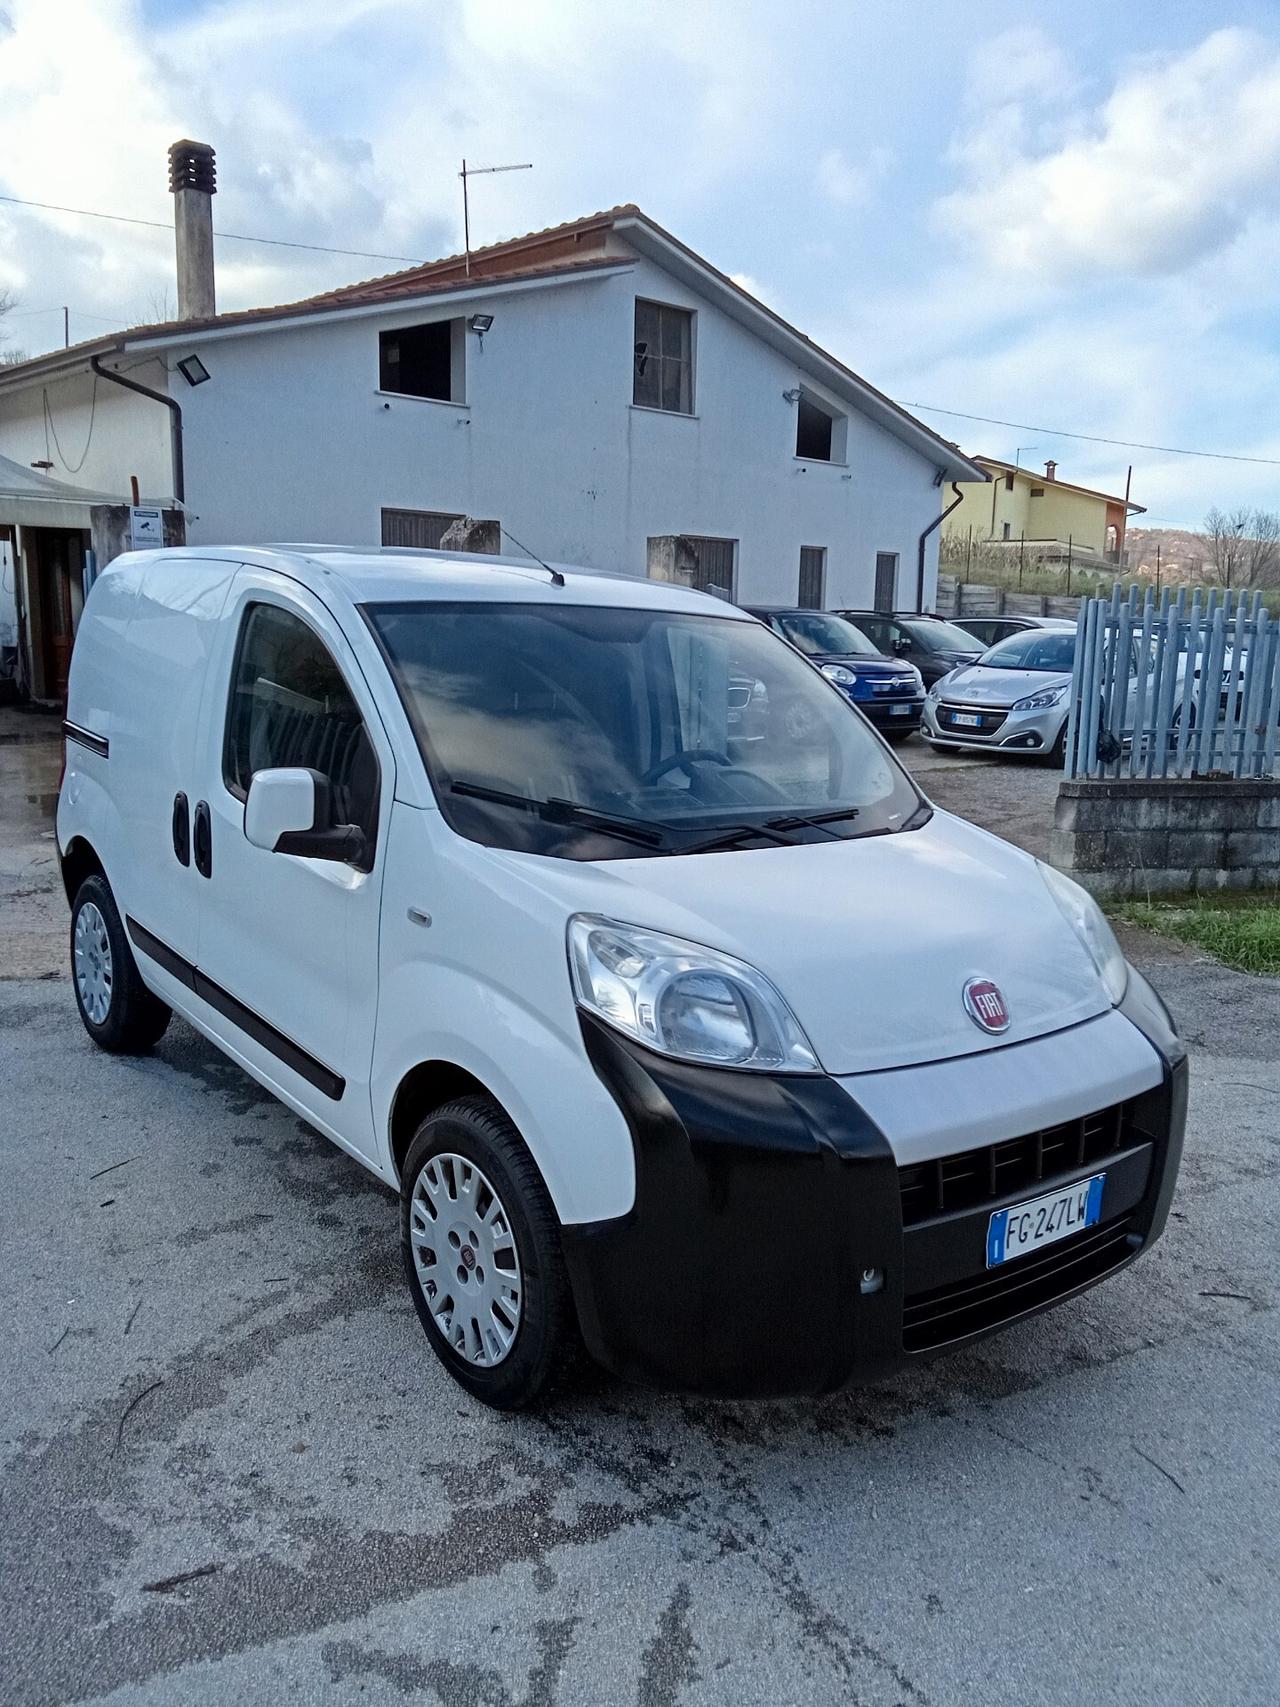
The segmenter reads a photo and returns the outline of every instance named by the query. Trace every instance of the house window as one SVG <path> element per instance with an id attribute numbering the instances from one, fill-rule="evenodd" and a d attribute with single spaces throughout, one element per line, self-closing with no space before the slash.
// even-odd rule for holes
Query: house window
<path id="1" fill-rule="evenodd" d="M 1045 489 L 1042 485 L 1041 487 L 1031 487 L 1029 493 L 1030 498 L 1042 498 L 1045 494 Z"/>
<path id="2" fill-rule="evenodd" d="M 824 607 L 826 548 L 803 546 L 800 551 L 798 597 L 797 602 L 800 607 L 820 610 Z"/>
<path id="3" fill-rule="evenodd" d="M 1008 541 L 1011 537 L 1011 524 L 1007 521 L 1002 524 L 1002 538 Z"/>
<path id="4" fill-rule="evenodd" d="M 381 512 L 381 542 L 383 546 L 404 547 L 419 549 L 439 549 L 444 535 L 452 524 L 463 519 L 461 514 L 389 508 L 383 508 Z"/>
<path id="5" fill-rule="evenodd" d="M 1005 477 L 1005 486 L 1007 491 L 1013 492 L 1015 484 L 1015 478 L 1013 474 L 1007 474 Z"/>
<path id="6" fill-rule="evenodd" d="M 732 539 L 683 535 L 651 536 L 647 543 L 647 572 L 650 579 L 672 582 L 732 599 L 735 593 L 737 540 Z"/>
<path id="7" fill-rule="evenodd" d="M 379 336 L 379 388 L 384 391 L 447 402 L 463 402 L 463 362 L 465 335 L 462 320 L 445 320 L 381 332 Z"/>
<path id="8" fill-rule="evenodd" d="M 635 307 L 633 402 L 636 406 L 686 414 L 692 413 L 692 313 L 686 310 L 637 298 Z"/>

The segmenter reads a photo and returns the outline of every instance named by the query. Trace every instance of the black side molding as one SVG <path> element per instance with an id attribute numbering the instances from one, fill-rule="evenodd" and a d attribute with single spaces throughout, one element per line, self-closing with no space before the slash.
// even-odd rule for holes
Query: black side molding
<path id="1" fill-rule="evenodd" d="M 67 740 L 74 741 L 103 758 L 109 757 L 109 739 L 68 720 L 62 722 L 62 733 Z"/>
<path id="2" fill-rule="evenodd" d="M 340 1101 L 345 1091 L 345 1080 L 260 1016 L 132 918 L 126 915 L 126 924 L 133 943 L 144 954 L 301 1077 L 333 1101 Z"/>

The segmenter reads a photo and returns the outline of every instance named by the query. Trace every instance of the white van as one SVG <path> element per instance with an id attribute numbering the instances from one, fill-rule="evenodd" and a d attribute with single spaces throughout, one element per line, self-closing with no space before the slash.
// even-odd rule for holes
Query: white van
<path id="1" fill-rule="evenodd" d="M 91 589 L 72 660 L 58 842 L 72 915 L 73 987 L 86 1029 L 107 1050 L 148 1049 L 176 1010 L 289 1106 L 400 1192 L 406 1276 L 426 1333 L 448 1371 L 477 1398 L 508 1409 L 536 1401 L 579 1336 L 599 1362 L 627 1378 L 721 1396 L 825 1392 L 957 1344 L 1074 1294 L 1129 1262 L 1161 1233 L 1181 1157 L 1187 1065 L 1167 1012 L 1082 889 L 996 838 L 933 807 L 846 696 L 769 629 L 731 606 L 671 585 L 490 558 L 306 548 L 163 550 L 119 558 Z"/>

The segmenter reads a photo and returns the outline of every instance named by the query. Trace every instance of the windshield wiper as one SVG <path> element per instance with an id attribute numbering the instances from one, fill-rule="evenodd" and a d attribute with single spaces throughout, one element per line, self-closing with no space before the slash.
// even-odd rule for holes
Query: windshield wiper
<path id="1" fill-rule="evenodd" d="M 849 807 L 810 814 L 795 814 L 772 818 L 766 821 L 766 827 L 772 830 L 786 831 L 808 827 L 823 828 L 829 823 L 853 819 L 860 815 L 860 808 Z M 834 836 L 836 832 L 828 832 Z"/>
<path id="2" fill-rule="evenodd" d="M 694 854 L 731 849 L 745 839 L 758 838 L 787 846 L 795 845 L 792 837 L 782 832 L 777 821 L 758 824 L 742 824 L 725 829 L 709 839 L 684 846 L 674 850 L 681 854 Z"/>
<path id="3" fill-rule="evenodd" d="M 641 820 L 614 816 L 559 797 L 541 799 L 458 779 L 450 784 L 450 793 L 508 806 L 532 813 L 546 822 L 595 828 L 618 839 L 650 847 L 660 847 L 665 839 L 665 827 L 658 827 Z"/>

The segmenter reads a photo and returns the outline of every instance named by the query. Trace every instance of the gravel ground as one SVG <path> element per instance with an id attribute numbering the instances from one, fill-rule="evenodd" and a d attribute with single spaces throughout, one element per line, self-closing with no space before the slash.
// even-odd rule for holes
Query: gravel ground
<path id="1" fill-rule="evenodd" d="M 1278 983 L 1236 975 L 1178 946 L 1135 936 L 1129 948 L 1168 995 L 1193 1048 L 1192 1117 L 1182 1183 L 1165 1240 L 1124 1276 L 1039 1320 L 881 1386 L 818 1403 L 758 1406 L 680 1401 L 588 1376 L 543 1417 L 500 1418 L 469 1403 L 434 1364 L 401 1282 L 394 1198 L 179 1023 L 148 1060 L 106 1058 L 83 1037 L 62 971 L 64 918 L 42 812 L 58 766 L 55 742 L 4 742 L 0 722 L 0 1149 L 7 1188 L 0 1306 L 11 1325 L 0 1361 L 0 1694 L 6 1706 L 93 1700 L 128 1707 L 262 1702 L 516 1704 L 880 1704 L 1274 1703 L 1280 1694 L 1280 1355 L 1276 1311 Z M 934 798 L 1004 824 L 1053 796 L 1048 772 L 917 755 Z"/>

